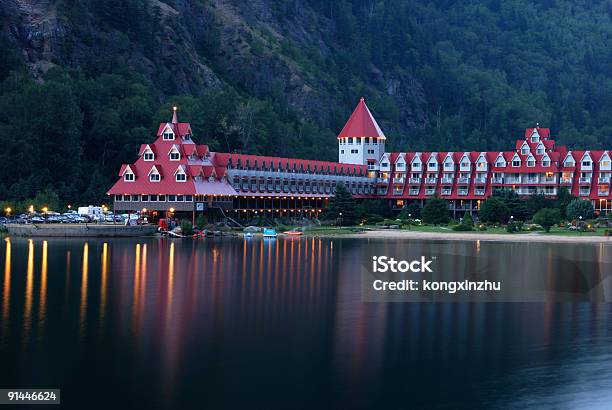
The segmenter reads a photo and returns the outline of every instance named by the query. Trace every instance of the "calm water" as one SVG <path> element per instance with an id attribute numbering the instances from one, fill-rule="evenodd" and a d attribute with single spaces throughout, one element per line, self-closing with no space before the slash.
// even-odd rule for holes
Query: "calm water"
<path id="1" fill-rule="evenodd" d="M 298 238 L 272 241 L 232 239 L 194 241 L 158 239 L 118 240 L 6 240 L 0 243 L 0 316 L 0 388 L 61 388 L 64 408 L 108 408 L 126 403 L 135 408 L 343 408 L 575 408 L 610 408 L 612 404 L 612 305 L 583 303 L 444 303 L 362 303 L 359 272 L 362 256 L 373 250 L 390 254 L 427 252 L 440 255 L 445 263 L 459 266 L 483 255 L 495 255 L 496 269 L 522 269 L 531 259 L 546 269 L 553 254 L 605 271 L 612 249 L 609 245 L 515 244 L 463 242 L 431 242 Z"/>

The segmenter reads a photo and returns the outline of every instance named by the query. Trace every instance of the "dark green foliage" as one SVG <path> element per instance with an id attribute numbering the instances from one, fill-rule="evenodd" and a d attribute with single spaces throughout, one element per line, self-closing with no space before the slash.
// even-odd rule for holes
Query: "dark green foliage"
<path id="1" fill-rule="evenodd" d="M 466 226 L 473 227 L 474 225 L 473 219 L 470 213 L 466 213 L 464 216 L 462 222 L 461 220 L 461 224 Z"/>
<path id="2" fill-rule="evenodd" d="M 357 221 L 356 206 L 356 202 L 346 187 L 340 182 L 336 187 L 335 195 L 332 197 L 325 212 L 326 219 L 337 221 L 338 224 L 344 226 L 355 225 Z"/>
<path id="3" fill-rule="evenodd" d="M 195 227 L 196 227 L 201 230 L 204 230 L 205 226 L 206 228 L 207 221 L 206 217 L 202 214 L 199 214 L 196 219 L 196 223 Z"/>
<path id="4" fill-rule="evenodd" d="M 562 218 L 567 218 L 567 208 L 569 204 L 572 200 L 576 199 L 569 191 L 566 187 L 560 187 L 558 190 L 556 205 L 556 207 L 560 210 L 560 214 Z"/>
<path id="5" fill-rule="evenodd" d="M 533 222 L 540 225 L 544 228 L 546 232 L 549 232 L 551 227 L 559 223 L 561 218 L 559 209 L 544 208 L 541 209 L 534 215 Z"/>
<path id="6" fill-rule="evenodd" d="M 386 200 L 365 200 L 361 202 L 357 208 L 357 214 L 359 218 L 365 218 L 369 220 L 373 217 L 375 219 L 379 219 L 374 216 L 379 216 L 383 218 L 392 216 L 391 209 Z"/>
<path id="7" fill-rule="evenodd" d="M 184 235 L 192 235 L 193 233 L 193 227 L 192 222 L 186 219 L 182 219 L 180 222 L 181 233 Z"/>
<path id="8" fill-rule="evenodd" d="M 556 203 L 555 200 L 546 197 L 546 196 L 539 194 L 530 196 L 527 200 L 527 206 L 531 214 L 534 215 L 541 209 L 546 208 L 550 208 L 554 207 Z M 513 214 L 512 215 L 516 218 L 523 220 L 529 218 L 523 218 Z"/>
<path id="9" fill-rule="evenodd" d="M 480 219 L 484 222 L 491 223 L 506 223 L 509 217 L 509 210 L 507 205 L 500 199 L 496 197 L 491 197 L 486 200 L 482 203 L 480 208 L 479 215 Z"/>
<path id="10" fill-rule="evenodd" d="M 419 219 L 421 216 L 421 206 L 416 202 L 412 202 L 403 210 L 402 210 L 399 216 L 400 219 Z"/>
<path id="11" fill-rule="evenodd" d="M 426 223 L 435 225 L 448 223 L 449 217 L 448 205 L 446 201 L 438 197 L 435 196 L 427 200 L 421 212 L 423 220 Z"/>
<path id="12" fill-rule="evenodd" d="M 581 216 L 583 221 L 585 220 L 593 218 L 594 214 L 592 203 L 589 200 L 575 199 L 568 204 L 567 209 L 567 218 L 570 220 L 579 220 Z"/>

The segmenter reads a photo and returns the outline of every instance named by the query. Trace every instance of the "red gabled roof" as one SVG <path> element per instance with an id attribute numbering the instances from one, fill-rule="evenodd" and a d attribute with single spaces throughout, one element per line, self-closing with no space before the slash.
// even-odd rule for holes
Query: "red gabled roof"
<path id="1" fill-rule="evenodd" d="M 365 103 L 364 98 L 361 98 L 357 106 L 351 115 L 341 132 L 339 133 L 338 138 L 351 137 L 369 137 L 385 139 L 386 137 L 379 126 Z"/>
<path id="2" fill-rule="evenodd" d="M 537 129 L 539 136 L 544 139 L 548 139 L 550 136 L 550 129 L 548 128 L 540 128 L 539 126 L 535 128 L 526 128 L 525 133 L 525 137 L 526 139 L 530 137 L 531 137 L 532 134 L 534 129 Z"/>

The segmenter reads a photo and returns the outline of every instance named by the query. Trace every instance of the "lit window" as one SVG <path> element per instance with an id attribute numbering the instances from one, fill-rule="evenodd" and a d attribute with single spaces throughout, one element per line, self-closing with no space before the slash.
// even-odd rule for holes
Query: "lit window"
<path id="1" fill-rule="evenodd" d="M 602 164 L 603 167 L 609 167 L 610 165 L 610 161 L 603 161 Z"/>

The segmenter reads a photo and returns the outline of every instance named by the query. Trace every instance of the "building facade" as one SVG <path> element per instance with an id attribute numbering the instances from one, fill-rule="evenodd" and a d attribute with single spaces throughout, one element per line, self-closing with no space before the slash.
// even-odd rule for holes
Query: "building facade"
<path id="1" fill-rule="evenodd" d="M 612 210 L 610 183 L 612 172 L 611 152 L 607 150 L 568 150 L 565 146 L 556 144 L 547 128 L 528 128 L 511 151 L 491 152 L 385 152 L 386 137 L 362 98 L 338 137 L 339 162 L 334 162 L 213 152 L 208 147 L 194 142 L 190 123 L 179 123 L 175 107 L 171 122 L 160 124 L 154 142 L 141 145 L 136 162 L 122 165 L 118 180 L 109 191 L 116 211 L 146 213 L 154 218 L 175 214 L 190 214 L 193 219 L 200 213 L 216 218 L 248 219 L 256 216 L 271 217 L 315 217 L 323 211 L 339 183 L 344 184 L 356 198 L 384 199 L 395 209 L 401 209 L 414 200 L 421 204 L 428 198 L 436 195 L 449 201 L 449 210 L 456 216 L 477 212 L 481 203 L 497 189 L 511 189 L 524 197 L 536 194 L 555 197 L 561 187 L 565 187 L 575 196 L 591 200 L 598 214 L 606 214 Z"/>

